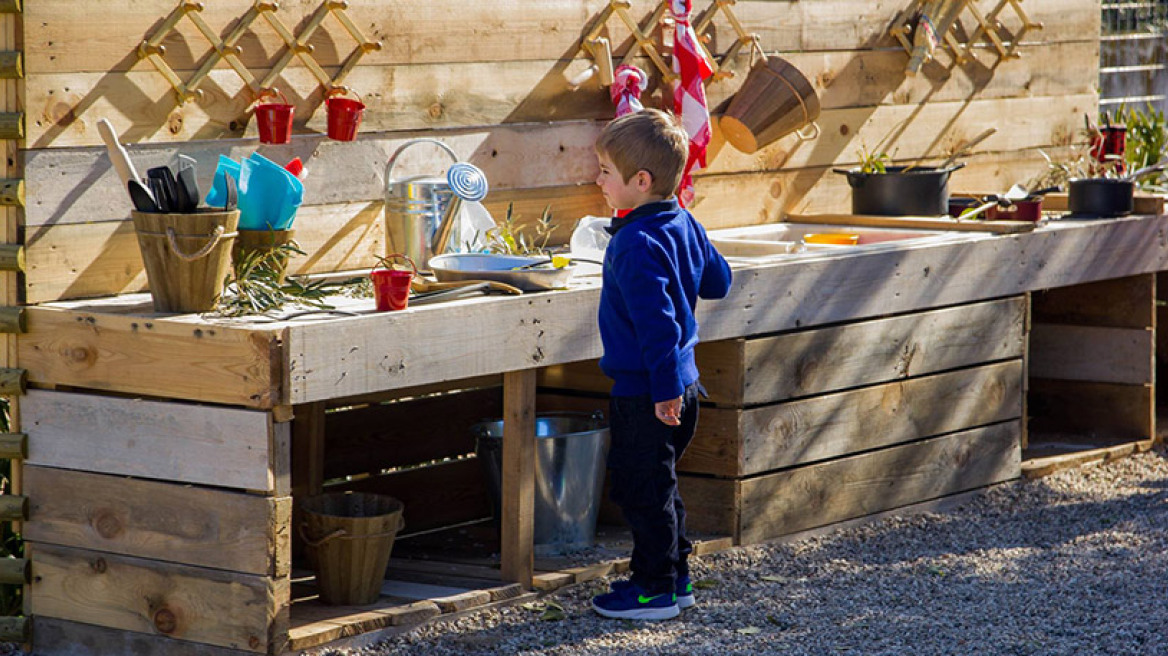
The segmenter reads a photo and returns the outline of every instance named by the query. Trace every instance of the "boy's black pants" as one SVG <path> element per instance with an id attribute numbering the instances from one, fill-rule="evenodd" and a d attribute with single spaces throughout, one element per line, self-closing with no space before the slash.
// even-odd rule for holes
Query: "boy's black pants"
<path id="1" fill-rule="evenodd" d="M 692 545 L 685 535 L 685 509 L 678 489 L 675 465 L 694 436 L 697 424 L 699 384 L 695 383 L 684 390 L 680 426 L 670 427 L 656 418 L 654 404 L 649 396 L 613 397 L 610 404 L 610 424 L 611 440 L 607 463 L 610 471 L 611 498 L 621 509 L 632 530 L 634 545 L 630 564 L 633 582 L 649 594 L 674 593 L 675 578 L 689 575 L 687 558 L 692 552 Z"/>

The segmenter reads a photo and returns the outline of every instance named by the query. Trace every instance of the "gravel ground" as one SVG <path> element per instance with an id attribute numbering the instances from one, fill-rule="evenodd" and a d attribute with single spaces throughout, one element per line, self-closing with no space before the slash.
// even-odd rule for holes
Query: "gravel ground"
<path id="1" fill-rule="evenodd" d="M 463 655 L 471 654 L 534 655 L 694 654 L 877 655 L 1031 654 L 1080 656 L 1092 654 L 1168 655 L 1168 453 L 1162 448 L 1102 466 L 1063 472 L 1050 477 L 1000 486 L 950 513 L 900 517 L 795 542 L 738 548 L 694 560 L 693 575 L 699 581 L 698 604 L 674 621 L 646 623 L 602 619 L 590 610 L 589 599 L 607 584 L 606 580 L 570 586 L 540 600 L 563 607 L 562 619 L 540 619 L 546 614 L 536 605 L 506 607 L 427 625 L 375 646 L 352 651 L 322 650 L 320 656 Z"/>

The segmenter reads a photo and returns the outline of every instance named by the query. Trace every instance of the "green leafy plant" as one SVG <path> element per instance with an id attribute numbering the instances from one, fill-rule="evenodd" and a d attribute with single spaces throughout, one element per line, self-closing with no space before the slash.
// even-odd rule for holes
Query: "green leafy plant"
<path id="1" fill-rule="evenodd" d="M 525 229 L 518 224 L 513 205 L 509 202 L 504 221 L 487 232 L 487 246 L 489 252 L 498 254 L 519 255 L 536 255 L 549 253 L 547 244 L 556 227 L 552 220 L 550 205 L 545 207 L 539 220 L 532 227 L 534 233 L 529 235 Z"/>
<path id="2" fill-rule="evenodd" d="M 240 316 L 263 313 L 279 309 L 292 303 L 325 310 L 334 308 L 323 300 L 332 293 L 335 286 L 325 281 L 304 283 L 294 278 L 282 280 L 287 261 L 295 255 L 305 255 L 295 242 L 275 245 L 272 249 L 259 249 L 247 252 L 233 262 L 232 272 L 225 278 L 224 291 L 216 307 L 216 313 L 225 316 Z"/>
<path id="3" fill-rule="evenodd" d="M 1116 118 L 1126 126 L 1126 136 L 1125 159 L 1129 169 L 1133 171 L 1156 163 L 1168 156 L 1168 123 L 1163 110 L 1158 110 L 1149 103 L 1144 110 L 1122 106 L 1117 110 Z M 1142 189 L 1162 193 L 1168 193 L 1168 174 L 1161 172 L 1136 181 Z"/>
<path id="4" fill-rule="evenodd" d="M 887 167 L 891 160 L 890 156 L 882 150 L 878 152 L 874 151 L 870 151 L 862 144 L 857 153 L 859 157 L 860 165 L 860 172 L 869 174 L 876 173 L 887 173 Z"/>

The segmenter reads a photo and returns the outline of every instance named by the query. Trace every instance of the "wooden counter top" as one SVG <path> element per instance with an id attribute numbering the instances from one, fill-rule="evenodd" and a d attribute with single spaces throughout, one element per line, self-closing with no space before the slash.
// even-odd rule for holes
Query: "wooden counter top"
<path id="1" fill-rule="evenodd" d="M 595 317 L 599 294 L 599 277 L 578 278 L 568 290 L 509 297 L 481 297 L 419 307 L 396 313 L 372 313 L 370 299 L 339 299 L 345 308 L 366 313 L 358 316 L 323 315 L 281 322 L 152 314 L 145 294 L 29 307 L 29 333 L 20 339 L 20 360 L 33 384 L 62 385 L 265 408 L 340 398 L 596 358 L 602 353 Z M 810 256 L 762 264 L 736 266 L 734 284 L 727 299 L 699 304 L 702 339 L 717 340 L 915 310 L 1168 269 L 1168 216 L 1135 216 L 1115 219 L 1048 222 L 1032 232 L 1006 235 L 963 233 L 944 241 L 846 255 Z M 155 364 L 174 361 L 176 355 L 191 363 L 187 372 Z"/>

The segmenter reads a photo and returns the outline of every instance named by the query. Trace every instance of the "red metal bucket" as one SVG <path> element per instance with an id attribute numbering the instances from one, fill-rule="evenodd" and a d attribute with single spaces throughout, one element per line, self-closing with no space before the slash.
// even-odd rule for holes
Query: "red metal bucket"
<path id="1" fill-rule="evenodd" d="M 262 103 L 257 105 L 255 111 L 260 142 L 264 144 L 284 144 L 289 143 L 293 125 L 294 106 L 287 103 L 286 99 L 280 91 L 270 90 L 261 94 L 259 99 L 262 101 L 265 97 L 274 97 L 278 94 L 283 103 Z"/>
<path id="2" fill-rule="evenodd" d="M 330 139 L 341 141 L 354 141 L 366 106 L 359 98 L 355 100 L 339 96 L 349 93 L 357 94 L 345 88 L 337 88 L 330 91 L 326 101 L 327 121 L 327 134 Z"/>
<path id="3" fill-rule="evenodd" d="M 394 254 L 381 259 L 380 265 L 385 268 L 374 268 L 370 274 L 373 286 L 376 310 L 380 312 L 402 310 L 406 309 L 408 305 L 408 300 L 412 278 L 417 274 L 417 270 L 411 258 L 401 254 Z M 402 259 L 409 264 L 412 270 L 395 269 L 390 266 L 389 261 L 395 259 Z"/>

